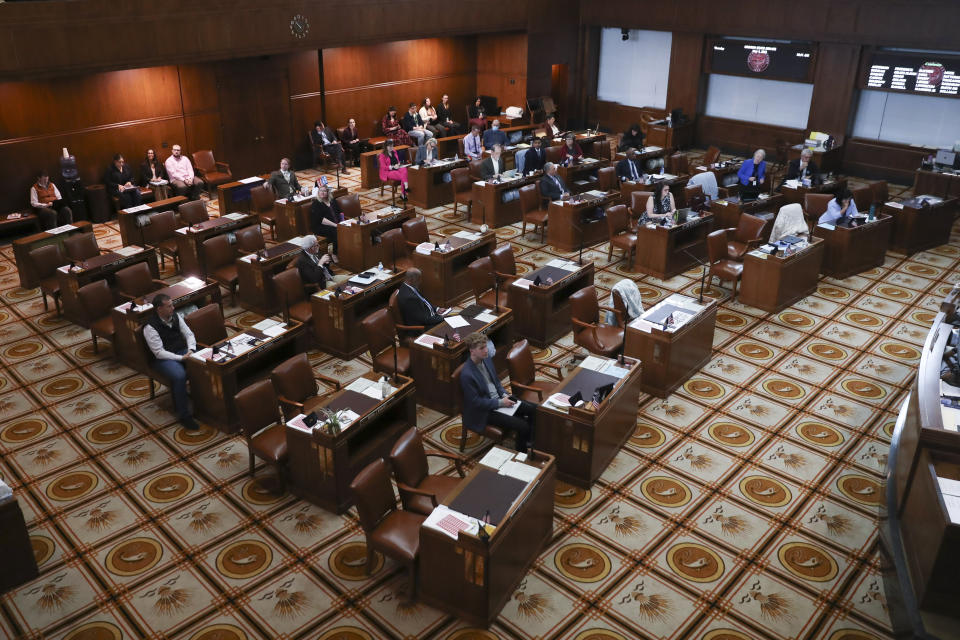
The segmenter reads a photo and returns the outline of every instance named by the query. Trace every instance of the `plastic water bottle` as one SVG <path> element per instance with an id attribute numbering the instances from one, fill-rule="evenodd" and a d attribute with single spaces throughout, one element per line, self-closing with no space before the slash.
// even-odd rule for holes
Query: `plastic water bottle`
<path id="1" fill-rule="evenodd" d="M 660 170 L 660 174 L 661 176 L 665 174 L 665 165 L 661 165 Z"/>
<path id="2" fill-rule="evenodd" d="M 379 272 L 382 272 L 383 270 L 383 266 L 382 261 L 380 262 L 378 262 L 377 268 Z"/>

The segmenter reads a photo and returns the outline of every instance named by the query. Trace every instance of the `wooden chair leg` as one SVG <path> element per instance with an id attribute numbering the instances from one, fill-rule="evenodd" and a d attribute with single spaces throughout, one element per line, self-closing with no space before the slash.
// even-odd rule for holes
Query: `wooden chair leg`
<path id="1" fill-rule="evenodd" d="M 524 237 L 526 232 L 526 227 L 527 221 L 526 223 L 525 217 L 522 222 L 522 228 L 521 237 Z M 535 226 L 534 231 L 537 230 Z"/>
<path id="2" fill-rule="evenodd" d="M 48 310 L 48 302 L 46 293 L 42 291 L 41 293 L 44 307 L 44 311 L 47 312 Z"/>
<path id="3" fill-rule="evenodd" d="M 365 567 L 366 575 L 370 576 L 375 559 L 375 551 L 372 547 L 368 538 L 366 544 L 367 553 L 366 558 L 366 563 Z"/>
<path id="4" fill-rule="evenodd" d="M 249 472 L 252 477 L 254 475 L 255 467 L 255 456 L 252 451 L 248 451 L 249 463 Z M 248 444 L 249 447 L 249 441 Z"/>
<path id="5" fill-rule="evenodd" d="M 456 217 L 458 210 L 458 206 L 459 202 L 455 199 L 454 204 L 454 213 L 455 217 Z"/>
<path id="6" fill-rule="evenodd" d="M 59 318 L 62 314 L 62 312 L 60 304 L 60 294 L 58 293 L 53 295 L 57 315 Z"/>
<path id="7" fill-rule="evenodd" d="M 155 399 L 155 382 L 153 378 L 152 377 L 148 377 L 149 384 L 150 388 L 150 398 L 151 400 Z"/>
<path id="8" fill-rule="evenodd" d="M 97 354 L 98 352 L 98 343 L 97 336 L 91 332 L 92 340 L 94 349 L 94 353 Z"/>
<path id="9" fill-rule="evenodd" d="M 160 256 L 161 266 L 161 271 L 165 269 L 165 254 L 161 251 L 159 252 Z"/>
<path id="10" fill-rule="evenodd" d="M 465 451 L 465 447 L 467 438 L 467 428 L 461 423 L 461 435 L 459 447 L 459 450 L 461 453 Z"/>

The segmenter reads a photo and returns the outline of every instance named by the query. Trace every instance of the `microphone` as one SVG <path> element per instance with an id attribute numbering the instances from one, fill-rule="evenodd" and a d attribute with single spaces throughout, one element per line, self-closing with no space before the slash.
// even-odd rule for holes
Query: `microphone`
<path id="1" fill-rule="evenodd" d="M 698 301 L 699 303 L 703 303 L 703 296 L 708 263 L 703 261 L 687 249 L 682 249 L 683 253 L 691 258 L 702 267 L 701 283 Z"/>
<path id="2" fill-rule="evenodd" d="M 494 276 L 495 304 L 495 311 L 498 315 L 500 313 L 499 300 L 499 294 L 500 278 L 498 274 L 494 272 Z"/>

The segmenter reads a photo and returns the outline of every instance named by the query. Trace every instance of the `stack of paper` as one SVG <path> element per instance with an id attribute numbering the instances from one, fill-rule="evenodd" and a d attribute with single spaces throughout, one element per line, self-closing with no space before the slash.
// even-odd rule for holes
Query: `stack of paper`
<path id="1" fill-rule="evenodd" d="M 263 179 L 257 176 L 253 176 L 251 177 L 245 178 L 238 181 L 242 184 L 251 184 L 257 182 L 263 182 Z"/>
<path id="2" fill-rule="evenodd" d="M 262 331 L 267 337 L 276 337 L 284 333 L 287 327 L 285 323 L 278 323 Z"/>
<path id="3" fill-rule="evenodd" d="M 532 281 L 525 278 L 519 278 L 511 282 L 512 286 L 516 286 L 524 289 L 528 289 L 532 285 Z"/>
<path id="4" fill-rule="evenodd" d="M 134 213 L 142 211 L 149 210 L 151 206 L 146 204 L 141 204 L 141 205 L 133 207 L 128 208 L 124 210 L 128 213 Z"/>
<path id="5" fill-rule="evenodd" d="M 77 227 L 72 224 L 67 224 L 47 230 L 46 233 L 53 235 L 75 230 Z"/>
<path id="6" fill-rule="evenodd" d="M 514 452 L 495 446 L 488 451 L 488 452 L 479 462 L 480 464 L 490 468 L 497 469 L 499 470 L 505 463 L 513 458 Z"/>
<path id="7" fill-rule="evenodd" d="M 128 246 L 121 247 L 113 250 L 114 253 L 127 257 L 138 254 L 144 250 L 143 248 L 135 245 L 130 245 Z"/>
<path id="8" fill-rule="evenodd" d="M 454 329 L 466 326 L 469 326 L 469 322 L 459 315 L 449 316 L 445 318 L 445 322 L 449 325 Z"/>
<path id="9" fill-rule="evenodd" d="M 423 255 L 430 255 L 434 249 L 434 245 L 428 241 L 419 244 L 416 248 L 416 252 Z"/>
<path id="10" fill-rule="evenodd" d="M 496 320 L 498 316 L 494 314 L 489 311 L 483 311 L 483 312 L 473 317 L 480 322 L 488 323 Z"/>
<path id="11" fill-rule="evenodd" d="M 285 424 L 300 431 L 306 433 L 311 433 L 312 431 L 311 427 L 307 426 L 304 420 L 305 416 L 304 414 L 300 414 L 294 418 L 290 420 Z"/>
<path id="12" fill-rule="evenodd" d="M 474 519 L 459 512 L 450 509 L 444 505 L 438 505 L 422 524 L 429 528 L 443 533 L 454 539 L 458 538 L 459 531 L 463 530 L 472 533 L 476 532 L 479 526 L 478 522 Z"/>
<path id="13" fill-rule="evenodd" d="M 438 337 L 424 334 L 417 338 L 414 342 L 420 345 L 431 349 L 437 344 L 441 344 L 444 342 L 443 338 Z"/>
<path id="14" fill-rule="evenodd" d="M 452 235 L 455 237 L 460 238 L 466 240 L 475 240 L 479 238 L 481 234 L 467 231 L 460 231 Z"/>
<path id="15" fill-rule="evenodd" d="M 570 406 L 569 402 L 570 396 L 562 393 L 554 393 L 544 401 L 544 404 L 551 408 L 566 412 L 569 410 Z"/>
<path id="16" fill-rule="evenodd" d="M 512 460 L 505 463 L 500 467 L 499 474 L 515 478 L 528 483 L 532 481 L 537 477 L 539 471 L 536 467 Z"/>
<path id="17" fill-rule="evenodd" d="M 206 285 L 205 281 L 196 277 L 191 276 L 186 278 L 179 283 L 178 284 L 188 287 L 195 290 Z"/>
<path id="18" fill-rule="evenodd" d="M 245 218 L 247 214 L 240 213 L 236 212 L 226 214 L 224 217 L 233 220 L 241 220 Z"/>

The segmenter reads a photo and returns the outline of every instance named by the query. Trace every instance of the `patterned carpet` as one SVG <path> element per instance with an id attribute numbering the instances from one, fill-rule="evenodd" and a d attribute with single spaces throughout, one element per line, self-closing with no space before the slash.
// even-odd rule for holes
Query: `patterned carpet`
<path id="1" fill-rule="evenodd" d="M 115 362 L 109 348 L 94 356 L 87 331 L 44 313 L 38 290 L 19 290 L 11 248 L 0 248 L 0 474 L 13 488 L 25 512 L 42 576 L 0 597 L 0 638 L 181 638 L 185 639 L 574 638 L 579 639 L 888 638 L 890 628 L 878 565 L 876 524 L 890 433 L 939 302 L 957 279 L 960 237 L 947 245 L 907 258 L 889 253 L 884 266 L 842 281 L 823 280 L 816 293 L 780 314 L 769 315 L 729 300 L 729 289 L 710 288 L 708 295 L 722 298 L 712 359 L 703 370 L 665 401 L 641 394 L 635 434 L 590 492 L 561 484 L 557 490 L 553 538 L 490 630 L 469 630 L 456 620 L 427 606 L 405 604 L 403 572 L 380 556 L 370 578 L 365 576 L 363 535 L 353 513 L 337 517 L 287 495 L 277 496 L 248 475 L 244 443 L 209 430 L 186 433 L 174 422 L 168 393 L 150 402 L 146 379 Z M 459 421 L 420 407 L 417 424 L 432 446 L 453 451 Z M 675 291 L 697 296 L 698 269 L 663 282 L 644 276 L 638 282 L 647 305 Z M 556 256 L 532 232 L 520 238 L 519 224 L 496 231 L 501 241 L 511 241 L 523 259 L 540 265 Z M 367 356 L 346 362 L 318 352 L 309 354 L 317 371 L 348 381 L 369 368 Z M 604 294 L 623 274 L 621 261 L 608 262 L 603 244 L 585 253 L 597 266 L 596 282 Z M 425 211 L 430 228 L 450 232 L 470 226 L 444 207 Z M 536 357 L 566 364 L 574 351 L 569 333 Z M 101 247 L 120 246 L 116 224 L 96 225 Z M 261 318 L 238 308 L 226 308 L 231 321 L 247 327 Z M 377 207 L 377 190 L 361 193 L 364 205 Z M 357 171 L 341 181 L 353 191 L 360 185 Z M 474 461 L 486 446 L 476 439 L 468 452 Z M 259 465 L 257 478 L 271 474 Z"/>

